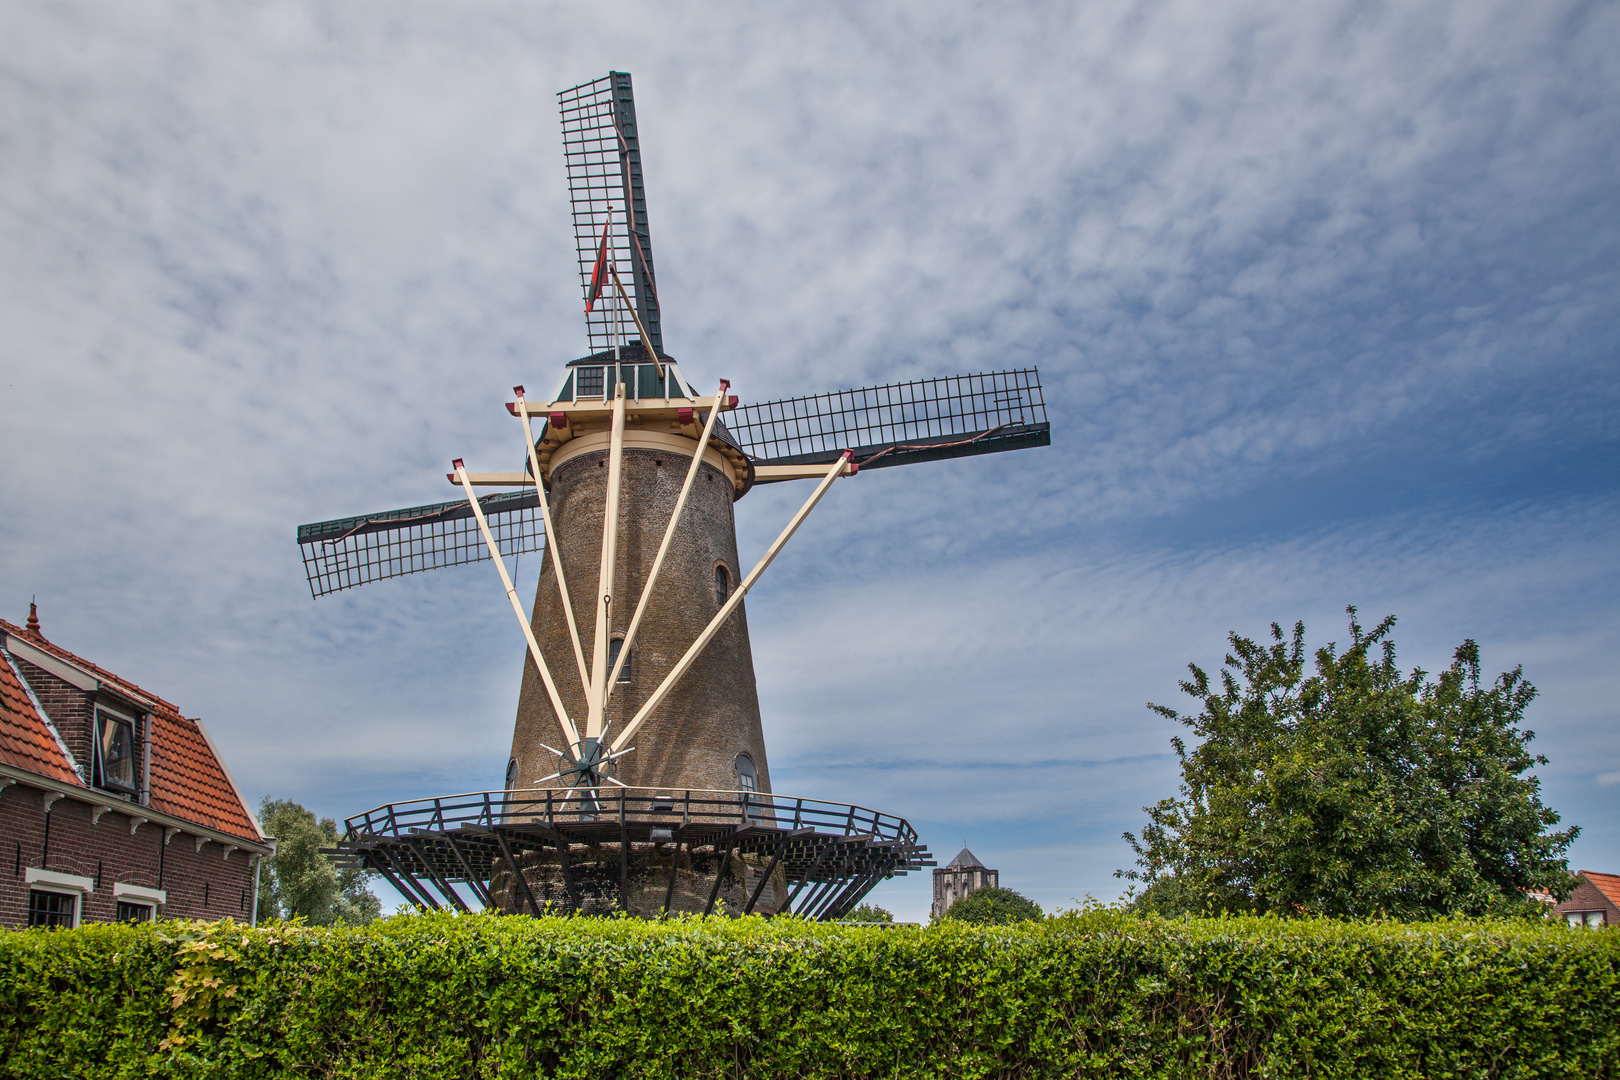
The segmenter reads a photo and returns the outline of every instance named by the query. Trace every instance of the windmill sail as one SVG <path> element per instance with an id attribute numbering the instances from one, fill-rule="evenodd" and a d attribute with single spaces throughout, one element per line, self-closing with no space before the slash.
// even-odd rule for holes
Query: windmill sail
<path id="1" fill-rule="evenodd" d="M 1033 368 L 915 380 L 740 406 L 726 414 L 730 439 L 758 465 L 831 464 L 845 448 L 854 449 L 856 462 L 869 469 L 1050 445 L 1050 432 L 1038 370 Z M 467 501 L 458 500 L 299 526 L 297 534 L 312 595 L 318 597 L 367 583 L 490 558 Z M 483 496 L 479 500 L 503 556 L 541 550 L 544 540 L 536 493 L 530 489 Z"/>
<path id="2" fill-rule="evenodd" d="M 616 269 L 655 350 L 662 354 L 660 315 L 649 233 L 631 78 L 627 72 L 612 72 L 604 77 L 561 92 L 559 96 L 572 214 L 583 294 L 590 302 L 593 274 L 597 267 L 606 229 L 606 256 Z M 604 350 L 641 336 L 632 317 L 612 295 L 602 302 L 592 303 L 586 317 L 591 352 Z"/>
<path id="3" fill-rule="evenodd" d="M 489 560 L 489 555 L 468 502 L 459 500 L 303 525 L 296 532 L 313 598 L 372 582 L 444 567 Z M 544 539 L 536 492 L 529 489 L 483 496 L 478 499 L 503 556 L 541 550 Z"/>
<path id="4" fill-rule="evenodd" d="M 1050 445 L 1050 432 L 1038 370 L 1026 369 L 916 380 L 741 406 L 727 414 L 728 427 L 744 451 L 760 465 L 825 464 L 833 462 L 845 447 L 855 451 L 855 461 L 866 469 Z"/>

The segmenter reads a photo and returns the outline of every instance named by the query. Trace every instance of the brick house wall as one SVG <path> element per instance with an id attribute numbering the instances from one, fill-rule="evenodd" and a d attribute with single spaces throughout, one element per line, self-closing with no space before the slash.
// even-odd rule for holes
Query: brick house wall
<path id="1" fill-rule="evenodd" d="M 54 800 L 48 813 L 44 808 L 46 791 L 15 784 L 0 792 L 0 835 L 11 841 L 0 876 L 0 927 L 26 926 L 30 885 L 26 879 L 28 869 L 43 869 L 91 879 L 94 888 L 82 897 L 81 922 L 114 921 L 117 901 L 114 886 L 121 883 L 167 892 L 160 914 L 161 918 L 250 919 L 255 870 L 253 854 L 239 850 L 226 857 L 223 844 L 145 822 L 131 832 L 132 818 L 116 809 L 96 814 L 96 806 L 66 797 Z"/>

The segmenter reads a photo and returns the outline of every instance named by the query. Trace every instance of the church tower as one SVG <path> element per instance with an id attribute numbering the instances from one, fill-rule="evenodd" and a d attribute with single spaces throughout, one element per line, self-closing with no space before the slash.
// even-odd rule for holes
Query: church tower
<path id="1" fill-rule="evenodd" d="M 984 866 L 970 850 L 965 847 L 946 867 L 933 869 L 933 903 L 931 907 L 931 917 L 936 919 L 942 917 L 954 903 L 980 888 L 999 887 L 999 871 Z"/>

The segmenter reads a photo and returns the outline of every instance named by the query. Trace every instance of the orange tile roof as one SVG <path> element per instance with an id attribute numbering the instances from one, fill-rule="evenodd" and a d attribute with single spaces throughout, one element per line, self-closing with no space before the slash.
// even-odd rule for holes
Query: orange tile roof
<path id="1" fill-rule="evenodd" d="M 154 714 L 150 804 L 155 810 L 208 825 L 225 833 L 260 840 L 261 835 L 238 795 L 223 766 L 215 756 L 197 721 L 181 717 L 178 713 L 160 710 Z"/>
<path id="2" fill-rule="evenodd" d="M 1620 875 L 1611 874 L 1582 870 L 1579 874 L 1584 877 L 1600 891 L 1612 903 L 1620 909 Z"/>
<path id="3" fill-rule="evenodd" d="M 0 630 L 16 636 L 70 664 L 94 674 L 99 679 L 138 698 L 152 702 L 152 752 L 149 803 L 154 810 L 253 841 L 264 838 L 220 760 L 215 755 L 198 721 L 184 718 L 172 703 L 0 618 Z M 29 711 L 50 744 L 53 760 L 76 782 L 59 749 L 29 705 Z M 56 779 L 58 775 L 25 762 L 7 762 Z M 7 698 L 7 728 L 12 727 L 9 702 Z M 20 685 L 16 688 L 24 703 L 28 701 Z M 4 754 L 5 742 L 0 740 L 0 754 Z"/>
<path id="4" fill-rule="evenodd" d="M 0 661 L 0 762 L 62 782 L 84 787 L 83 782 L 69 765 L 61 747 L 36 709 L 9 662 Z"/>

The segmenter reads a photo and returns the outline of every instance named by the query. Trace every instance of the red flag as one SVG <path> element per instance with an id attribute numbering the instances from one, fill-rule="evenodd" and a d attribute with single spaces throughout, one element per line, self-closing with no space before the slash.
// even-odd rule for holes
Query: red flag
<path id="1" fill-rule="evenodd" d="M 586 298 L 586 312 L 590 313 L 605 284 L 607 275 L 607 259 L 609 232 L 611 225 L 611 212 L 605 225 Z"/>

